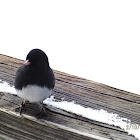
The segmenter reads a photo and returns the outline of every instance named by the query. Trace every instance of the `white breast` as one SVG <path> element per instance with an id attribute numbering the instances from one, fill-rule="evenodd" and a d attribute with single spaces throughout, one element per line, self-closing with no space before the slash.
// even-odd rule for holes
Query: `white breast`
<path id="1" fill-rule="evenodd" d="M 23 99 L 28 100 L 30 102 L 40 102 L 44 100 L 49 97 L 52 93 L 52 90 L 50 90 L 46 87 L 40 87 L 36 85 L 29 85 L 26 87 L 22 88 L 22 90 L 15 90 L 17 91 L 17 95 Z"/>

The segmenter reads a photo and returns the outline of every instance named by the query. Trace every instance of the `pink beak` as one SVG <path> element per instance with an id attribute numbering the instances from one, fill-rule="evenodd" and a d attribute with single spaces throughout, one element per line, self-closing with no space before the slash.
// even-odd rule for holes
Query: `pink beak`
<path id="1" fill-rule="evenodd" d="M 24 65 L 28 65 L 27 66 L 31 64 L 28 59 L 24 64 Z"/>

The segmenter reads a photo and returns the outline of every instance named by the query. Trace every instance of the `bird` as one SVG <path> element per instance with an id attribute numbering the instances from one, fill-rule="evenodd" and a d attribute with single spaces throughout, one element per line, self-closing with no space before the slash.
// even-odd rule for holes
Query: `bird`
<path id="1" fill-rule="evenodd" d="M 14 84 L 17 94 L 20 98 L 22 98 L 20 109 L 20 115 L 25 107 L 25 102 L 28 101 L 31 103 L 37 103 L 39 102 L 43 104 L 43 102 L 46 98 L 50 97 L 54 88 L 55 84 L 55 78 L 54 73 L 49 64 L 49 61 L 47 56 L 44 51 L 43 51 L 40 49 L 33 49 L 27 54 L 26 61 L 18 70 L 17 70 L 15 78 L 15 84 Z M 43 110 L 43 106 L 41 112 L 42 115 Z"/>

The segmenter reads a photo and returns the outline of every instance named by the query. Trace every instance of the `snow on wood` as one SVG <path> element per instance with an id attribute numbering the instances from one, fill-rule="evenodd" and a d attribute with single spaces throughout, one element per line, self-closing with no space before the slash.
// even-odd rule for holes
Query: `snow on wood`
<path id="1" fill-rule="evenodd" d="M 121 139 L 125 139 L 134 140 L 140 136 L 136 134 L 140 132 L 139 124 L 140 126 L 140 95 L 138 95 L 128 92 L 117 89 L 98 83 L 64 73 L 54 70 L 56 78 L 56 85 L 53 94 L 55 102 L 62 103 L 73 103 L 74 105 L 78 105 L 84 108 L 89 108 L 93 110 L 104 110 L 109 113 L 117 114 L 121 118 L 126 118 L 126 129 L 132 130 L 127 132 L 134 132 L 128 134 L 125 129 L 112 125 L 110 125 L 106 122 L 99 121 L 95 119 L 90 119 L 83 116 L 64 109 L 56 106 L 46 106 L 46 115 L 40 119 L 36 119 L 36 113 L 39 112 L 40 106 L 37 104 L 32 104 L 28 103 L 26 110 L 21 117 L 17 112 L 18 108 L 20 104 L 20 98 L 15 95 L 15 91 L 13 90 L 10 91 L 9 87 L 13 85 L 15 74 L 19 66 L 22 65 L 23 61 L 8 56 L 0 55 L 0 79 L 6 82 L 0 81 L 8 89 L 3 89 L 0 84 L 0 94 L 0 121 L 6 129 L 2 129 L 0 126 L 0 131 L 2 134 L 0 137 L 10 137 L 15 139 L 16 138 L 12 135 L 17 132 L 18 136 L 25 137 L 38 138 L 38 133 L 31 134 L 33 128 L 29 131 L 23 128 L 29 125 L 27 124 L 28 120 L 30 123 L 35 122 L 35 125 L 41 124 L 38 129 L 41 127 L 45 127 L 46 131 L 48 130 L 46 129 L 59 128 L 59 134 L 56 129 L 51 131 L 49 130 L 49 138 L 51 134 L 52 139 L 55 139 L 57 136 L 57 139 L 70 139 L 70 135 L 72 132 L 73 138 L 71 139 Z M 40 139 L 47 138 L 47 137 L 44 131 L 40 138 Z M 25 121 L 24 127 L 22 127 L 19 122 Z M 3 121 L 11 118 L 11 119 L 15 120 L 13 122 L 9 121 Z M 15 123 L 13 131 L 10 128 L 12 127 L 12 123 Z M 13 95 L 6 92 L 14 93 Z M 19 131 L 15 131 L 15 129 L 19 129 Z M 48 125 L 51 124 L 52 128 Z M 1 117 L 2 115 L 7 117 Z M 134 134 L 130 136 L 129 134 Z M 95 116 L 92 117 L 95 118 Z"/>

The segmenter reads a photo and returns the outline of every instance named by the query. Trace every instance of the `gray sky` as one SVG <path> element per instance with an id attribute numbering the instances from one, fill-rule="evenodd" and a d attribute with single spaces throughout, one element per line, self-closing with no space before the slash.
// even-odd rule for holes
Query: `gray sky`
<path id="1" fill-rule="evenodd" d="M 18 0 L 5 0 L 0 2 L 0 53 L 9 55 L 17 58 L 24 59 L 29 51 L 34 48 L 39 48 L 45 51 L 49 58 L 52 68 L 82 77 L 118 88 L 136 93 L 140 93 L 140 73 L 139 75 L 140 67 L 139 65 L 140 61 L 140 22 L 140 1 L 136 0 L 97 0 L 99 1 L 91 0 L 72 0 L 68 1 L 64 0 L 54 0 L 48 1 L 44 0 L 40 1 L 34 0 L 26 0 L 22 1 Z"/>

